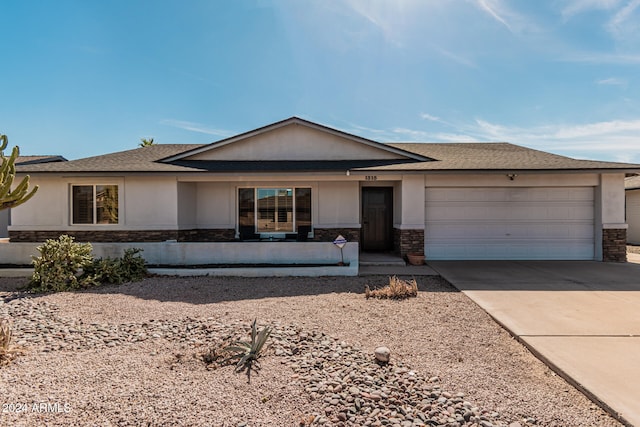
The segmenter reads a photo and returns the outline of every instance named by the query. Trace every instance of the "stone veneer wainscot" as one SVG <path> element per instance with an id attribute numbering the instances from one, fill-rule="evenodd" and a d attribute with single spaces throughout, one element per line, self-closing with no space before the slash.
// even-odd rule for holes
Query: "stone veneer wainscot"
<path id="1" fill-rule="evenodd" d="M 610 229 L 604 228 L 602 235 L 602 245 L 603 261 L 608 262 L 627 262 L 626 247 L 627 229 Z"/>

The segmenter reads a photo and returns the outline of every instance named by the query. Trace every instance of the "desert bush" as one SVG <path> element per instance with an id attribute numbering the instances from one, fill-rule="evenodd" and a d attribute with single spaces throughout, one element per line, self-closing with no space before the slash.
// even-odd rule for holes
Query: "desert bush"
<path id="1" fill-rule="evenodd" d="M 372 298 L 387 299 L 404 299 L 417 296 L 418 289 L 416 280 L 412 279 L 408 281 L 400 279 L 396 276 L 389 277 L 389 284 L 383 287 L 383 288 L 371 290 L 367 284 L 365 287 L 365 295 L 366 299 Z"/>
<path id="2" fill-rule="evenodd" d="M 130 248 L 125 250 L 123 257 L 119 260 L 122 277 L 123 276 L 126 281 L 139 281 L 146 277 L 148 273 L 145 261 L 141 254 L 143 250 L 139 248 Z"/>
<path id="3" fill-rule="evenodd" d="M 99 258 L 94 260 L 91 266 L 86 269 L 87 273 L 95 278 L 96 281 L 100 283 L 121 284 L 127 282 L 142 280 L 148 274 L 144 258 L 140 254 L 143 249 L 135 248 L 130 248 L 125 250 L 123 257 L 119 258 Z"/>
<path id="4" fill-rule="evenodd" d="M 120 284 L 125 282 L 125 280 L 122 276 L 118 258 L 114 259 L 110 258 L 97 258 L 99 259 L 94 259 L 92 265 L 87 268 L 87 273 L 94 275 L 97 281 L 101 283 Z"/>
<path id="5" fill-rule="evenodd" d="M 140 254 L 143 249 L 133 248 L 125 250 L 123 257 L 114 259 L 108 258 L 93 259 L 91 243 L 76 243 L 73 237 L 66 235 L 62 235 L 57 239 L 50 239 L 37 248 L 41 256 L 33 258 L 34 272 L 27 288 L 37 292 L 53 292 L 76 290 L 98 285 L 102 283 L 120 284 L 125 282 L 142 280 L 146 276 L 147 272 L 145 260 Z"/>
<path id="6" fill-rule="evenodd" d="M 73 237 L 66 235 L 62 235 L 57 239 L 47 239 L 43 245 L 38 246 L 39 256 L 33 258 L 34 272 L 29 284 L 29 288 L 43 292 L 50 291 L 62 291 L 83 288 L 96 284 L 93 276 L 85 273 L 85 269 L 90 268 L 93 263 L 92 248 L 91 243 L 77 243 Z"/>

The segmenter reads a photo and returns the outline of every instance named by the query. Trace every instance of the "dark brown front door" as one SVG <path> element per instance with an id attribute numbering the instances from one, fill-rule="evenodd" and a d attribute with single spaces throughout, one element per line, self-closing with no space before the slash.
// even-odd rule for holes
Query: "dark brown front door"
<path id="1" fill-rule="evenodd" d="M 362 251 L 385 251 L 393 249 L 393 188 L 389 187 L 362 187 Z"/>

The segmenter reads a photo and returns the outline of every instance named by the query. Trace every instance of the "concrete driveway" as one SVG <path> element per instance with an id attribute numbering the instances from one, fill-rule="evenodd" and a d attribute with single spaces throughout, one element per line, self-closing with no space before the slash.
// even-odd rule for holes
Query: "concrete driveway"
<path id="1" fill-rule="evenodd" d="M 640 426 L 640 264 L 634 263 L 621 264 L 580 261 L 434 261 L 427 263 L 451 283 L 467 295 L 528 347 L 542 360 L 626 424 Z"/>

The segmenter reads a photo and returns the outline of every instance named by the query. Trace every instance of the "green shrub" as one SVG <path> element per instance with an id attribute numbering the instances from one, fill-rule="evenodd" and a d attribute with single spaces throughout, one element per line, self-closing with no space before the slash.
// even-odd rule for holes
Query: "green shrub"
<path id="1" fill-rule="evenodd" d="M 97 258 L 99 259 L 94 259 L 92 265 L 87 268 L 87 273 L 93 275 L 99 283 L 121 284 L 126 281 L 121 275 L 119 259 L 105 258 Z"/>
<path id="2" fill-rule="evenodd" d="M 62 235 L 57 239 L 49 239 L 42 245 L 37 248 L 40 253 L 40 257 L 33 257 L 34 272 L 28 287 L 43 292 L 50 291 L 62 291 L 83 288 L 96 284 L 94 277 L 85 273 L 85 269 L 90 268 L 93 262 L 92 247 L 90 243 L 76 243 L 73 237 L 66 235 Z"/>
<path id="3" fill-rule="evenodd" d="M 125 282 L 142 280 L 147 274 L 145 261 L 140 254 L 142 249 L 134 248 L 126 249 L 122 258 L 105 258 L 93 259 L 91 243 L 76 243 L 73 237 L 63 235 L 56 239 L 50 239 L 37 248 L 41 256 L 33 258 L 34 273 L 27 287 L 37 292 L 66 291 L 86 288 L 102 283 L 121 284 Z"/>
<path id="4" fill-rule="evenodd" d="M 123 257 L 114 259 L 110 258 L 104 258 L 95 259 L 90 267 L 87 268 L 87 272 L 95 277 L 95 280 L 102 283 L 119 284 L 127 282 L 142 280 L 147 274 L 147 270 L 145 260 L 140 254 L 143 249 L 135 248 L 130 248 L 125 250 Z"/>
<path id="5" fill-rule="evenodd" d="M 130 248 L 125 251 L 123 256 L 120 260 L 120 267 L 122 276 L 124 277 L 126 281 L 139 281 L 145 278 L 148 274 L 145 260 L 140 254 L 143 250 L 139 248 Z"/>

